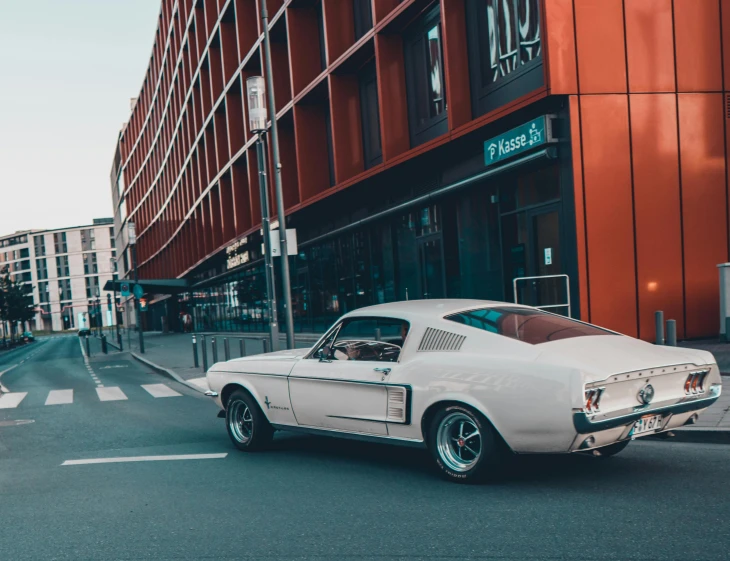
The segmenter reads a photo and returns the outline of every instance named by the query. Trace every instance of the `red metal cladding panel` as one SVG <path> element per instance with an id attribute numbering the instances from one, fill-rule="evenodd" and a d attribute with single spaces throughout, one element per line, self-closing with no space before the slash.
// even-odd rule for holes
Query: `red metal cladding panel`
<path id="1" fill-rule="evenodd" d="M 235 0 L 236 27 L 238 42 L 238 56 L 239 62 L 244 59 L 253 46 L 258 36 L 258 21 L 256 0 Z"/>
<path id="2" fill-rule="evenodd" d="M 629 88 L 630 92 L 675 92 L 675 72 L 672 0 L 625 0 L 626 39 L 628 64 Z"/>
<path id="3" fill-rule="evenodd" d="M 625 61 L 623 4 L 622 0 L 580 0 L 575 3 L 575 11 L 579 81 L 581 93 L 611 93 L 626 92 L 626 66 Z"/>
<path id="4" fill-rule="evenodd" d="M 252 146 L 247 162 L 248 162 L 248 179 L 250 198 L 251 220 L 251 225 L 256 225 L 261 223 L 261 206 L 259 176 L 257 161 L 256 149 Z"/>
<path id="5" fill-rule="evenodd" d="M 304 201 L 329 187 L 329 168 L 327 150 L 327 138 L 325 113 L 322 107 L 318 105 L 294 105 L 294 124 L 296 136 L 296 147 L 300 200 Z"/>
<path id="6" fill-rule="evenodd" d="M 235 223 L 236 235 L 241 235 L 248 230 L 252 226 L 251 207 L 251 201 L 249 189 L 248 167 L 245 155 L 233 164 L 231 168 L 232 178 L 232 187 L 235 211 Z"/>
<path id="7" fill-rule="evenodd" d="M 382 142 L 383 158 L 385 162 L 410 149 L 410 144 L 406 98 L 406 91 L 403 46 L 400 36 L 382 35 L 376 35 L 375 48 Z"/>
<path id="8" fill-rule="evenodd" d="M 330 76 L 330 93 L 333 135 L 333 151 L 336 179 L 338 183 L 346 180 L 363 171 L 364 165 L 359 88 L 359 83 L 356 75 L 350 74 L 338 75 L 334 74 Z"/>
<path id="9" fill-rule="evenodd" d="M 728 261 L 728 253 L 726 213 L 727 206 L 723 98 L 722 94 L 680 94 L 678 98 L 684 247 L 686 330 L 686 337 L 712 336 L 718 333 L 718 316 L 719 304 L 717 264 Z"/>
<path id="10" fill-rule="evenodd" d="M 389 13 L 395 9 L 402 0 L 373 0 L 373 7 L 374 23 L 376 24 L 388 16 Z"/>
<path id="11" fill-rule="evenodd" d="M 635 263 L 634 258 L 634 234 L 628 113 L 627 96 L 622 95 L 581 96 L 581 123 L 582 127 L 586 230 L 587 234 L 591 321 L 629 335 L 637 336 Z"/>
<path id="12" fill-rule="evenodd" d="M 724 78 L 724 91 L 730 91 L 730 0 L 721 0 L 721 14 L 723 54 L 723 60 L 724 66 L 723 70 Z"/>
<path id="13" fill-rule="evenodd" d="M 221 208 L 222 220 L 223 242 L 227 243 L 235 237 L 235 209 L 231 176 L 228 172 L 221 177 L 220 183 L 221 195 Z"/>
<path id="14" fill-rule="evenodd" d="M 317 11 L 312 7 L 302 7 L 298 8 L 288 8 L 286 13 L 288 34 L 289 56 L 291 63 L 291 82 L 294 96 L 298 94 L 315 78 L 321 73 L 321 61 L 319 49 L 320 42 L 319 35 L 320 30 Z"/>
<path id="15" fill-rule="evenodd" d="M 581 127 L 579 97 L 574 95 L 569 98 L 571 146 L 572 150 L 574 197 L 576 220 L 576 236 L 578 271 L 578 281 L 580 300 L 580 318 L 584 321 L 591 321 L 588 285 L 588 271 L 586 247 L 586 229 L 584 207 L 584 190 L 583 181 Z"/>
<path id="16" fill-rule="evenodd" d="M 327 59 L 330 64 L 336 60 L 355 42 L 354 25 L 354 17 L 353 2 L 338 0 L 322 0 L 323 4 L 323 13 L 326 38 Z"/>
<path id="17" fill-rule="evenodd" d="M 443 33 L 443 46 L 445 63 L 444 68 L 448 106 L 449 129 L 453 129 L 468 122 L 471 118 L 471 102 L 469 78 L 465 8 L 463 0 L 441 0 L 442 27 Z"/>
<path id="18" fill-rule="evenodd" d="M 282 189 L 284 202 L 284 206 L 286 210 L 299 203 L 299 192 L 297 182 L 297 168 L 295 140 L 293 126 L 279 123 L 279 140 L 281 171 Z M 272 208 L 271 215 L 277 214 L 275 195 L 271 197 L 271 202 Z M 271 175 L 271 183 L 272 193 L 275 193 L 274 176 L 274 172 Z"/>
<path id="19" fill-rule="evenodd" d="M 575 32 L 574 21 L 573 0 L 551 0 L 543 3 L 543 13 L 545 45 L 545 54 L 547 69 L 547 83 L 551 93 L 556 94 L 573 94 L 578 92 L 577 77 Z"/>
<path id="20" fill-rule="evenodd" d="M 720 35 L 720 0 L 674 0 L 675 40 L 676 44 L 678 92 L 722 91 L 722 51 Z"/>
<path id="21" fill-rule="evenodd" d="M 682 277 L 682 241 L 681 228 L 676 96 L 672 94 L 632 95 L 630 99 L 631 127 L 633 155 L 634 195 L 636 230 L 637 276 L 639 299 L 639 334 L 644 339 L 655 340 L 654 311 L 663 310 L 666 318 L 677 320 L 678 336 L 683 337 L 684 312 L 683 307 L 684 289 Z"/>

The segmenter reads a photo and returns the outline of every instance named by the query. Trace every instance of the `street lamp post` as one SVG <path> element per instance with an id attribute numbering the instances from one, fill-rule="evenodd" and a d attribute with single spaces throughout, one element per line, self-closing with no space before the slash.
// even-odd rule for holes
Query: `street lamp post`
<path id="1" fill-rule="evenodd" d="M 128 222 L 128 242 L 132 249 L 132 262 L 135 288 L 138 283 L 137 258 L 136 249 L 136 237 L 135 222 Z M 139 334 L 139 339 L 140 353 L 144 354 L 144 339 L 141 318 L 141 308 L 139 300 L 135 294 L 134 298 L 135 304 L 135 310 L 137 322 L 137 327 Z"/>
<path id="2" fill-rule="evenodd" d="M 272 351 L 278 351 L 279 335 L 273 262 L 273 257 L 271 249 L 269 209 L 265 151 L 263 137 L 266 127 L 266 107 L 264 95 L 264 81 L 261 76 L 247 78 L 246 82 L 250 129 L 252 133 L 257 134 L 256 149 L 258 162 L 261 214 L 265 259 L 265 267 L 267 291 L 267 305 L 270 322 L 270 342 Z"/>
<path id="3" fill-rule="evenodd" d="M 118 277 L 115 270 L 116 264 L 116 260 L 112 257 L 110 257 L 110 267 L 112 279 L 113 289 L 112 314 L 112 327 L 117 326 L 115 327 L 116 333 L 116 337 L 119 348 L 122 349 L 122 342 L 117 313 L 116 284 Z"/>
<path id="4" fill-rule="evenodd" d="M 274 170 L 275 191 L 279 226 L 280 254 L 283 293 L 285 309 L 287 344 L 288 349 L 294 349 L 294 332 L 292 302 L 286 231 L 286 222 L 281 175 L 281 165 L 280 161 L 274 90 L 268 17 L 266 2 L 260 1 L 260 11 L 264 32 L 264 42 L 266 77 L 268 100 L 268 111 L 271 124 L 272 151 Z"/>

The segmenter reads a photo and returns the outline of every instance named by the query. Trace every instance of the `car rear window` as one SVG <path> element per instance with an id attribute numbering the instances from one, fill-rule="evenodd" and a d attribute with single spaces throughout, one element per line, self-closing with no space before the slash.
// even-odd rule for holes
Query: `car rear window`
<path id="1" fill-rule="evenodd" d="M 539 344 L 557 340 L 583 336 L 604 335 L 615 335 L 612 332 L 576 321 L 569 318 L 532 309 L 513 307 L 494 307 L 476 309 L 449 315 L 445 319 L 515 339 L 532 344 Z"/>

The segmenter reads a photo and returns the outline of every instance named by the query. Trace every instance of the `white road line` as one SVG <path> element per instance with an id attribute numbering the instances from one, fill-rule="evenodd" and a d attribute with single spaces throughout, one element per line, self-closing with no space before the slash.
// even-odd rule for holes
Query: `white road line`
<path id="1" fill-rule="evenodd" d="M 207 378 L 205 377 L 202 377 L 198 378 L 188 379 L 187 381 L 207 391 L 210 389 L 207 382 Z"/>
<path id="2" fill-rule="evenodd" d="M 158 456 L 119 457 L 113 458 L 98 458 L 92 459 L 70 460 L 64 461 L 61 466 L 72 465 L 99 464 L 108 463 L 142 462 L 151 461 L 193 460 L 202 459 L 222 459 L 227 457 L 228 453 L 217 453 L 213 454 L 196 454 L 180 455 Z"/>
<path id="3" fill-rule="evenodd" d="M 66 390 L 53 390 L 49 392 L 45 405 L 69 404 L 73 403 L 73 389 L 68 389 Z"/>
<path id="4" fill-rule="evenodd" d="M 106 387 L 102 388 L 98 387 L 97 386 L 96 391 L 101 402 L 102 401 L 125 400 L 129 399 L 126 396 L 119 387 Z"/>
<path id="5" fill-rule="evenodd" d="M 0 409 L 5 409 L 16 408 L 20 403 L 26 396 L 28 392 L 16 392 L 12 393 L 5 393 L 2 395 L 0 395 Z"/>
<path id="6" fill-rule="evenodd" d="M 183 395 L 164 384 L 160 383 L 161 384 L 152 384 L 142 385 L 140 386 L 154 397 L 158 398 L 179 396 Z"/>

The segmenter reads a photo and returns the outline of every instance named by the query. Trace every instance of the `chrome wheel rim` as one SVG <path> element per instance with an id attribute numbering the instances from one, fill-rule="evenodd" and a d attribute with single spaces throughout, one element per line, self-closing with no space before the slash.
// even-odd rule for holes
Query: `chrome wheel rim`
<path id="1" fill-rule="evenodd" d="M 253 431 L 253 419 L 251 411 L 245 402 L 236 400 L 229 404 L 228 422 L 231 433 L 236 440 L 241 443 L 247 443 L 251 438 Z"/>
<path id="2" fill-rule="evenodd" d="M 482 438 L 479 428 L 473 418 L 461 412 L 456 412 L 446 415 L 439 425 L 436 439 L 439 456 L 445 465 L 453 471 L 463 473 L 473 468 L 480 459 L 482 451 Z"/>

